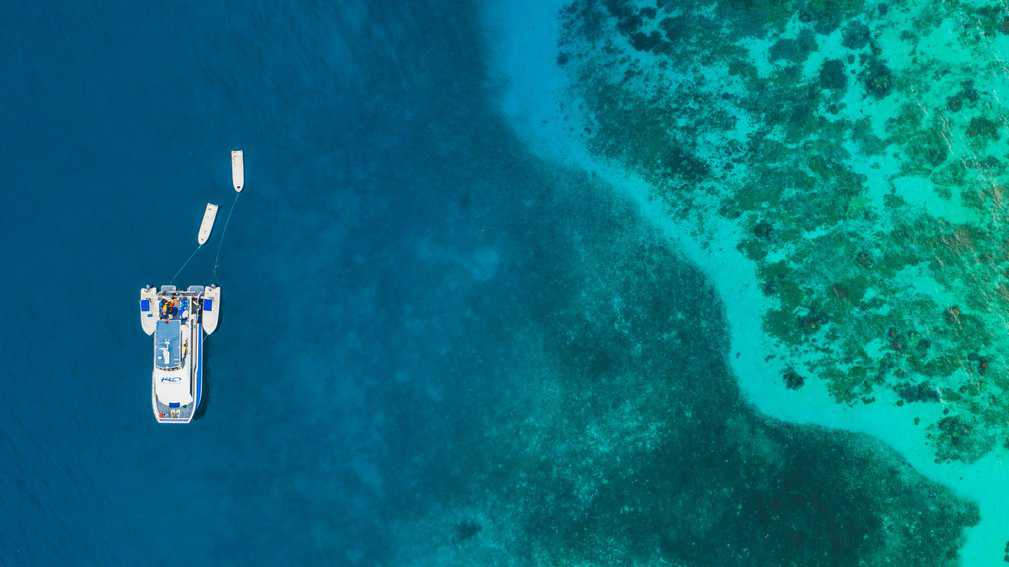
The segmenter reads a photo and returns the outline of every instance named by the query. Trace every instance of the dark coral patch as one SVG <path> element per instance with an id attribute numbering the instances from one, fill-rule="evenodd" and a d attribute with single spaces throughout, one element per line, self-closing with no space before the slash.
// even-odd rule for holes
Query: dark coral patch
<path id="1" fill-rule="evenodd" d="M 842 44 L 849 49 L 860 49 L 864 47 L 869 43 L 870 37 L 870 32 L 868 27 L 863 23 L 856 21 L 852 21 L 842 29 Z"/>
<path id="2" fill-rule="evenodd" d="M 986 435 L 982 428 L 978 428 L 967 418 L 957 415 L 942 418 L 937 425 L 938 433 L 935 440 L 937 448 L 937 461 L 958 460 L 965 462 L 973 462 L 980 458 L 990 450 L 994 442 L 990 435 Z"/>
<path id="3" fill-rule="evenodd" d="M 678 42 L 686 36 L 688 29 L 686 18 L 681 16 L 667 17 L 660 22 L 660 26 L 665 34 L 667 40 L 674 43 Z"/>
<path id="4" fill-rule="evenodd" d="M 482 526 L 474 520 L 465 520 L 455 525 L 453 536 L 453 541 L 457 543 L 461 543 L 473 538 L 482 530 Z"/>
<path id="5" fill-rule="evenodd" d="M 879 59 L 874 57 L 869 60 L 867 65 L 860 75 L 863 84 L 869 94 L 878 99 L 882 99 L 889 95 L 894 85 L 894 79 L 891 70 Z"/>
<path id="6" fill-rule="evenodd" d="M 927 382 L 917 383 L 918 384 L 903 383 L 898 385 L 896 390 L 901 399 L 907 402 L 938 402 L 940 399 L 939 395 L 934 386 Z"/>
<path id="7" fill-rule="evenodd" d="M 825 60 L 820 69 L 819 76 L 819 82 L 822 88 L 833 90 L 844 90 L 847 86 L 847 77 L 843 61 L 837 59 Z"/>
<path id="8" fill-rule="evenodd" d="M 773 233 L 773 226 L 770 222 L 762 221 L 755 224 L 753 231 L 756 236 L 762 239 L 768 239 L 772 237 Z"/>
<path id="9" fill-rule="evenodd" d="M 796 390 L 805 385 L 805 378 L 799 374 L 793 369 L 790 368 L 784 372 L 783 377 L 785 384 L 788 389 Z"/>
<path id="10" fill-rule="evenodd" d="M 967 136 L 973 138 L 986 139 L 994 141 L 998 139 L 999 135 L 998 131 L 999 127 L 997 123 L 989 119 L 982 116 L 971 118 L 966 132 Z"/>
<path id="11" fill-rule="evenodd" d="M 710 172 L 710 167 L 706 162 L 683 149 L 679 147 L 673 147 L 668 153 L 665 162 L 666 165 L 671 172 L 681 177 L 686 181 L 691 182 L 697 182 L 702 180 L 708 176 Z"/>
<path id="12" fill-rule="evenodd" d="M 650 51 L 654 52 L 661 51 L 664 43 L 662 36 L 657 31 L 653 31 L 647 34 L 637 31 L 630 34 L 630 40 L 633 47 L 639 51 Z"/>
<path id="13" fill-rule="evenodd" d="M 785 60 L 795 63 L 801 63 L 807 58 L 809 54 L 817 48 L 816 38 L 812 31 L 808 30 L 803 30 L 796 39 L 780 39 L 769 49 L 769 55 L 771 60 Z"/>

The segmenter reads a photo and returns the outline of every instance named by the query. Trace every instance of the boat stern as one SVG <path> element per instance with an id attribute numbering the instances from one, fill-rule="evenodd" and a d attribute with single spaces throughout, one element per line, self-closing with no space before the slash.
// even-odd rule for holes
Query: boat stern
<path id="1" fill-rule="evenodd" d="M 189 423 L 193 420 L 195 413 L 195 404 L 190 404 L 189 406 L 183 407 L 176 403 L 168 404 L 162 404 L 154 394 L 152 398 L 155 419 L 159 423 L 177 423 L 182 424 Z"/>

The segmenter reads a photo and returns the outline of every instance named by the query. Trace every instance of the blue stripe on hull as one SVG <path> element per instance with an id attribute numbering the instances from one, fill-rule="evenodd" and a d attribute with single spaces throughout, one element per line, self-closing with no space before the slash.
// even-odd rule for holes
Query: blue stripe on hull
<path id="1" fill-rule="evenodd" d="M 195 355 L 197 367 L 196 370 L 196 398 L 193 410 L 194 414 L 200 407 L 202 391 L 202 352 L 204 336 L 202 325 L 197 328 L 198 335 L 197 346 Z"/>

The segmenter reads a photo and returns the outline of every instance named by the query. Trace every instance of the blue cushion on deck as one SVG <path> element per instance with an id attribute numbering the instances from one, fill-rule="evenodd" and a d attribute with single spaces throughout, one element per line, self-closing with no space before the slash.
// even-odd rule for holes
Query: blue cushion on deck
<path id="1" fill-rule="evenodd" d="M 180 403 L 174 402 L 169 403 L 169 405 L 170 408 L 176 408 L 180 407 Z"/>
<path id="2" fill-rule="evenodd" d="M 203 302 L 203 310 L 206 311 L 212 311 L 212 299 L 204 299 Z"/>
<path id="3" fill-rule="evenodd" d="M 142 299 L 140 302 L 141 310 L 145 312 L 150 311 L 150 303 L 149 299 Z"/>

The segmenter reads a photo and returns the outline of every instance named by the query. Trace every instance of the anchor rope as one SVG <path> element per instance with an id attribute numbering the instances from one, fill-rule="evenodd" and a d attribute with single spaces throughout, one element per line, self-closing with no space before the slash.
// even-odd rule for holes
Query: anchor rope
<path id="1" fill-rule="evenodd" d="M 202 246 L 198 244 L 197 246 L 190 255 L 173 276 L 170 281 L 170 284 L 174 284 L 177 278 L 200 249 Z"/>
<path id="2" fill-rule="evenodd" d="M 217 275 L 224 242 L 232 216 L 237 206 L 241 193 L 242 192 L 236 192 L 233 202 L 229 210 L 219 241 L 214 263 L 212 280 L 216 285 L 217 281 Z"/>

